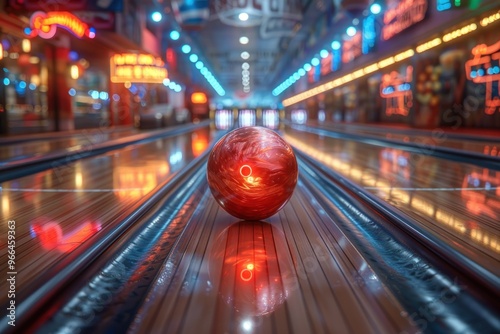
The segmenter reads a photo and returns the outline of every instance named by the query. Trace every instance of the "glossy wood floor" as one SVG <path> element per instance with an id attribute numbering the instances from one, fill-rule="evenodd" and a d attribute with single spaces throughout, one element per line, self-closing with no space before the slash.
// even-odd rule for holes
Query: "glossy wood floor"
<path id="1" fill-rule="evenodd" d="M 278 214 L 263 222 L 239 222 L 218 207 L 207 190 L 199 204 L 197 213 L 175 245 L 129 331 L 137 333 L 191 333 L 195 332 L 232 333 L 401 333 L 418 331 L 400 305 L 349 240 L 325 211 L 315 201 L 307 188 L 300 182 L 292 199 Z M 93 243 L 101 231 L 114 228 L 127 211 L 136 207 L 143 196 L 154 191 L 158 184 L 170 178 L 209 147 L 215 135 L 208 127 L 190 133 L 143 144 L 137 144 L 1 184 L 1 219 L 16 221 L 17 291 L 28 291 L 41 273 L 49 272 L 84 243 Z M 388 148 L 324 137 L 285 128 L 283 135 L 295 148 L 311 156 L 412 217 L 424 228 L 486 269 L 500 277 L 500 172 L 474 166 Z M 0 270 L 7 273 L 6 250 L 7 224 L 0 225 Z M 0 281 L 0 290 L 5 291 L 8 282 Z M 5 305 L 7 295 L 1 294 L 0 304 Z"/>

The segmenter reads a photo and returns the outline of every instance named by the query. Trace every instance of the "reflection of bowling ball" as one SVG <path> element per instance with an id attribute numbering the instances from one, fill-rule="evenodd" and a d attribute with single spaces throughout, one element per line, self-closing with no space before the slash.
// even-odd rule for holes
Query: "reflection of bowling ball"
<path id="1" fill-rule="evenodd" d="M 296 284 L 296 278 L 293 263 L 283 233 L 270 224 L 263 222 L 244 221 L 233 224 L 222 232 L 214 242 L 211 252 L 211 265 L 218 270 L 210 272 L 211 280 L 220 282 L 218 290 L 220 296 L 225 303 L 232 307 L 243 316 L 260 316 L 273 312 L 276 308 L 284 303 Z M 222 270 L 218 269 L 220 261 L 222 264 Z"/>
<path id="2" fill-rule="evenodd" d="M 216 200 L 227 212 L 236 217 L 249 220 L 259 220 L 269 217 L 282 208 L 291 196 L 297 182 L 298 173 L 297 162 L 292 149 L 278 134 L 271 130 L 261 127 L 244 127 L 232 131 L 219 140 L 214 147 L 209 157 L 207 168 L 207 178 L 212 193 Z"/>

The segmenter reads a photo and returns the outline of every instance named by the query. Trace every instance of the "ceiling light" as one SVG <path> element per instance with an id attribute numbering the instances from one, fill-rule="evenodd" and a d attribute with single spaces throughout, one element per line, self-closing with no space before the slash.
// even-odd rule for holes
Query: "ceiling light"
<path id="1" fill-rule="evenodd" d="M 324 49 L 320 51 L 320 54 L 321 58 L 327 58 L 329 53 L 328 52 L 328 51 Z"/>
<path id="2" fill-rule="evenodd" d="M 249 42 L 249 38 L 244 36 L 242 36 L 241 38 L 240 36 L 239 42 L 242 44 L 247 44 Z"/>
<path id="3" fill-rule="evenodd" d="M 247 70 L 248 70 L 250 66 L 249 63 L 245 62 L 242 64 L 242 69 Z"/>
<path id="4" fill-rule="evenodd" d="M 191 50 L 191 49 L 190 45 L 186 44 L 184 44 L 181 49 L 183 53 L 188 54 Z"/>
<path id="5" fill-rule="evenodd" d="M 178 31 L 174 30 L 170 32 L 170 38 L 173 40 L 178 40 L 180 37 L 180 33 Z"/>
<path id="6" fill-rule="evenodd" d="M 243 12 L 244 13 L 240 13 L 238 16 L 238 18 L 242 21 L 247 21 L 249 19 L 249 15 L 247 13 Z"/>
<path id="7" fill-rule="evenodd" d="M 381 5 L 377 3 L 373 3 L 370 7 L 370 12 L 375 15 L 380 13 L 382 8 L 381 9 Z"/>
<path id="8" fill-rule="evenodd" d="M 339 50 L 341 46 L 341 43 L 338 41 L 333 41 L 331 45 L 332 49 L 335 50 Z"/>
<path id="9" fill-rule="evenodd" d="M 204 66 L 203 62 L 199 61 L 197 61 L 195 65 L 197 69 L 202 69 Z"/>
<path id="10" fill-rule="evenodd" d="M 162 19 L 162 14 L 160 12 L 156 11 L 152 13 L 151 17 L 154 22 L 160 22 Z"/>
<path id="11" fill-rule="evenodd" d="M 304 76 L 306 73 L 306 71 L 302 68 L 301 68 L 297 71 L 300 76 Z"/>
<path id="12" fill-rule="evenodd" d="M 353 37 L 356 33 L 356 28 L 353 26 L 351 26 L 347 28 L 346 33 L 348 36 Z"/>
<path id="13" fill-rule="evenodd" d="M 196 62 L 198 61 L 198 56 L 195 54 L 191 54 L 189 58 L 191 62 L 195 63 Z"/>
<path id="14" fill-rule="evenodd" d="M 311 64 L 307 63 L 303 66 L 303 68 L 306 72 L 307 71 L 311 70 L 312 67 Z"/>
<path id="15" fill-rule="evenodd" d="M 318 66 L 320 63 L 319 59 L 315 57 L 315 59 L 314 57 L 311 61 L 311 65 L 314 66 Z"/>
<path id="16" fill-rule="evenodd" d="M 241 53 L 241 58 L 246 60 L 247 59 L 251 56 L 250 55 L 248 52 L 245 51 Z"/>

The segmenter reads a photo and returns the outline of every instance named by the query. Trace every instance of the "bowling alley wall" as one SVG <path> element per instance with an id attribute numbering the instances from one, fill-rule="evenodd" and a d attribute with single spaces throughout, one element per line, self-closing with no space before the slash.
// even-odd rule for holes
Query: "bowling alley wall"
<path id="1" fill-rule="evenodd" d="M 389 21 L 383 12 L 374 31 L 378 38 L 372 49 L 364 53 L 363 31 L 359 31 L 359 41 L 332 35 L 343 43 L 337 54 L 333 51 L 307 73 L 307 87 L 302 83 L 291 88 L 293 92 L 282 100 L 290 119 L 295 110 L 307 109 L 308 119 L 333 122 L 384 123 L 399 123 L 421 128 L 450 127 L 500 128 L 500 3 L 489 1 L 467 1 L 465 8 L 455 8 L 445 0 L 428 1 L 420 0 L 405 3 L 418 3 L 423 18 L 416 22 L 406 22 L 400 27 L 383 30 L 396 20 L 395 15 L 406 17 L 404 10 L 392 15 Z M 333 36 L 327 34 L 324 40 L 331 40 Z M 406 1 L 391 1 L 401 4 Z M 448 4 L 453 7 L 444 10 Z"/>

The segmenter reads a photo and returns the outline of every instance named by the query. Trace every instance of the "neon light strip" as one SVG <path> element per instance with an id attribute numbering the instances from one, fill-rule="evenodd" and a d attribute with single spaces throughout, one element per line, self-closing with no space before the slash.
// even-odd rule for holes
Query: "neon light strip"
<path id="1" fill-rule="evenodd" d="M 356 70 L 339 78 L 330 81 L 283 100 L 283 106 L 287 107 L 327 91 L 345 84 L 355 79 L 359 78 L 383 68 L 391 65 L 413 56 L 415 52 L 421 53 L 437 46 L 444 42 L 448 42 L 452 40 L 463 36 L 477 30 L 479 26 L 475 23 L 471 23 L 446 34 L 441 38 L 436 38 L 430 41 L 421 44 L 414 49 L 409 49 L 398 54 L 384 59 Z M 500 20 L 500 11 L 480 20 L 480 24 L 483 28 L 496 21 Z"/>

